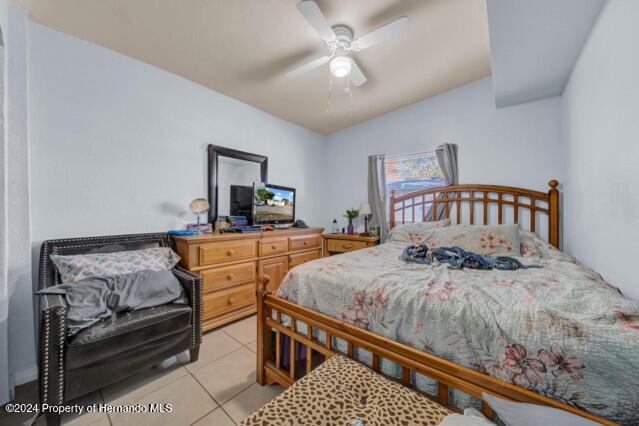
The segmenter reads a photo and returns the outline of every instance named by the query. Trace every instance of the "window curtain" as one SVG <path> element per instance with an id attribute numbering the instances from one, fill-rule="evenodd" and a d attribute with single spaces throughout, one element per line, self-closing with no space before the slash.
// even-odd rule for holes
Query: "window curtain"
<path id="1" fill-rule="evenodd" d="M 436 153 L 438 164 L 444 176 L 447 185 L 457 185 L 459 182 L 458 167 L 457 148 L 457 144 L 444 144 L 436 148 Z"/>
<path id="2" fill-rule="evenodd" d="M 449 143 L 438 146 L 435 151 L 438 164 L 444 176 L 447 185 L 456 185 L 459 183 L 457 145 Z M 445 213 L 445 209 L 443 205 L 441 205 L 437 212 L 437 220 L 441 220 L 444 219 Z M 433 206 L 432 204 L 426 216 L 430 222 L 432 216 L 432 210 Z"/>
<path id="3" fill-rule="evenodd" d="M 386 193 L 385 170 L 385 157 L 382 155 L 373 155 L 368 157 L 368 200 L 372 210 L 371 226 L 380 226 L 380 241 L 384 242 L 389 231 L 389 228 L 386 215 Z"/>

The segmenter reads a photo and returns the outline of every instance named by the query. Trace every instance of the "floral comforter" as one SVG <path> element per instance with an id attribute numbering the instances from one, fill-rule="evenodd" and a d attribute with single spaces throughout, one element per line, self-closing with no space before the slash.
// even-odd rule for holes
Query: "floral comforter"
<path id="1" fill-rule="evenodd" d="M 639 302 L 623 298 L 616 289 L 606 284 L 600 276 L 571 257 L 537 239 L 529 241 L 529 248 L 522 244 L 523 262 L 540 264 L 544 268 L 512 271 L 451 270 L 445 265 L 432 266 L 404 263 L 398 258 L 406 244 L 393 242 L 371 248 L 309 262 L 292 269 L 285 278 L 277 294 L 281 297 L 397 341 L 624 424 L 639 424 Z"/>

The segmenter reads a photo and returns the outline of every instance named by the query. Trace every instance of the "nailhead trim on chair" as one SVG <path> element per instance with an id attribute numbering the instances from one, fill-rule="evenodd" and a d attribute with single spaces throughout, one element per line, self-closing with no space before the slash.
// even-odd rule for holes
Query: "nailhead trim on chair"
<path id="1" fill-rule="evenodd" d="M 64 401 L 64 346 L 66 334 L 65 331 L 66 308 L 62 308 L 58 311 L 59 319 L 59 361 L 59 382 L 58 393 L 59 404 L 62 405 Z"/>
<path id="2" fill-rule="evenodd" d="M 198 301 L 199 303 L 194 306 L 198 306 L 197 318 L 200 318 L 200 320 L 198 320 L 198 344 L 200 344 L 202 340 L 203 330 L 203 325 L 201 320 L 201 314 L 203 311 L 203 299 L 201 296 L 201 292 L 198 292 Z"/>
<path id="3" fill-rule="evenodd" d="M 42 402 L 47 404 L 48 398 L 48 389 L 49 349 L 50 327 L 50 314 L 47 297 L 46 296 L 43 300 L 45 307 L 44 317 L 45 323 L 44 355 L 43 387 L 42 392 Z"/>
<path id="4" fill-rule="evenodd" d="M 192 347 L 196 346 L 201 342 L 202 330 L 202 325 L 201 321 L 196 320 L 200 317 L 200 312 L 202 312 L 203 306 L 203 300 L 200 296 L 199 288 L 197 288 L 196 284 L 196 279 L 192 275 L 183 273 L 180 269 L 174 269 L 174 273 L 176 273 L 184 278 L 190 279 L 191 283 L 191 297 L 193 301 L 193 305 L 194 309 L 192 321 Z"/>

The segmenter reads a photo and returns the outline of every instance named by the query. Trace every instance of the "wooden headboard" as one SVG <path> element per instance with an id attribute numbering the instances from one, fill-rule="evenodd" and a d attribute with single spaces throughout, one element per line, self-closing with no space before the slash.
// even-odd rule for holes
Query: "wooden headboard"
<path id="1" fill-rule="evenodd" d="M 398 196 L 392 190 L 390 198 L 390 228 L 400 224 L 433 221 L 441 217 L 449 219 L 456 224 L 465 223 L 466 218 L 469 224 L 484 224 L 495 223 L 495 215 L 497 224 L 515 223 L 543 237 L 543 230 L 547 230 L 547 241 L 555 247 L 559 248 L 559 203 L 558 180 L 550 180 L 549 191 L 545 192 L 505 186 L 465 184 L 425 189 Z"/>

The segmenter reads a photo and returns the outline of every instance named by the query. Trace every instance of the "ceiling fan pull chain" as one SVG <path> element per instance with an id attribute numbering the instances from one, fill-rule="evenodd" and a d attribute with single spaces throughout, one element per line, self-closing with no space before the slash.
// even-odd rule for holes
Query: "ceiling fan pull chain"
<path id="1" fill-rule="evenodd" d="M 328 93 L 328 95 L 326 113 L 328 115 L 330 115 L 331 109 L 331 103 L 333 91 L 333 79 L 332 74 L 329 69 Z"/>
<path id="2" fill-rule="evenodd" d="M 353 115 L 353 92 L 351 89 L 351 80 L 350 78 L 346 78 L 346 84 L 345 91 L 349 97 L 349 103 L 348 120 L 352 119 Z"/>

